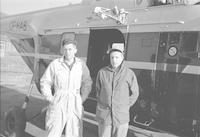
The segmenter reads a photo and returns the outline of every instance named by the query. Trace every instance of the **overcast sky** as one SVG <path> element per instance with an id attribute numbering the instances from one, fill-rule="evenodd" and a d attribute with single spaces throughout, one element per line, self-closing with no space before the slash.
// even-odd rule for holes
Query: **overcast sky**
<path id="1" fill-rule="evenodd" d="M 70 3 L 77 3 L 83 0 L 0 0 L 1 4 L 0 2 L 1 7 L 0 8 L 1 12 L 5 13 L 9 15 L 12 15 L 27 12 L 39 10 L 44 9 L 56 7 L 61 6 L 68 5 L 70 1 Z"/>

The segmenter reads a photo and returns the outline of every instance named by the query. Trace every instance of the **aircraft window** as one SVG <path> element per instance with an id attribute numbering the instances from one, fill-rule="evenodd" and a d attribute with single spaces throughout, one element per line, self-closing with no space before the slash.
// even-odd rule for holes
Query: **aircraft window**
<path id="1" fill-rule="evenodd" d="M 61 39 L 61 35 L 43 35 L 45 36 L 41 36 L 41 42 L 40 53 L 55 55 L 59 55 L 60 53 L 60 45 L 59 47 Z"/>
<path id="2" fill-rule="evenodd" d="M 23 49 L 23 52 L 28 53 L 34 53 L 35 49 L 35 46 L 33 38 L 28 38 L 24 39 L 20 39 L 22 40 L 16 42 L 15 40 L 16 45 L 15 45 L 17 49 Z"/>
<path id="3" fill-rule="evenodd" d="M 180 33 L 171 33 L 170 36 L 169 42 L 170 46 L 172 44 L 178 44 L 179 42 Z"/>
<path id="4" fill-rule="evenodd" d="M 180 49 L 181 53 L 180 51 L 179 63 L 181 64 L 185 64 L 185 65 L 190 64 L 194 64 L 196 63 L 192 62 L 192 59 L 195 59 L 197 56 L 197 44 L 198 46 L 197 41 L 198 33 L 196 32 L 184 32 L 182 36 L 181 48 Z"/>
<path id="5" fill-rule="evenodd" d="M 26 39 L 22 39 L 30 44 L 28 45 L 34 49 L 35 47 L 34 40 L 32 38 L 28 38 Z"/>
<path id="6" fill-rule="evenodd" d="M 181 50 L 184 52 L 196 52 L 197 48 L 197 35 L 198 37 L 197 32 L 186 32 L 184 33 L 183 34 L 183 42 Z"/>
<path id="7" fill-rule="evenodd" d="M 129 34 L 128 40 L 127 51 L 127 60 L 147 61 L 151 61 L 150 60 L 151 55 L 155 53 L 157 49 L 157 47 L 159 40 L 159 33 L 155 32 L 156 33 L 153 32 L 149 33 L 133 33 Z"/>
<path id="8" fill-rule="evenodd" d="M 76 39 L 78 44 L 77 48 L 78 48 L 77 56 L 82 57 L 87 57 L 88 46 L 89 38 L 89 34 L 78 34 L 77 36 L 76 34 Z"/>

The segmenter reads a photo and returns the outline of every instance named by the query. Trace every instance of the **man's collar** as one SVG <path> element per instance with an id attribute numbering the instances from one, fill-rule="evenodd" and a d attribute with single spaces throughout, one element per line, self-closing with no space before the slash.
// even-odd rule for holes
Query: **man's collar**
<path id="1" fill-rule="evenodd" d="M 59 61 L 63 63 L 64 63 L 64 57 L 63 55 L 60 59 L 59 57 Z"/>
<path id="2" fill-rule="evenodd" d="M 71 70 L 73 66 L 77 61 L 77 58 L 75 56 L 74 59 L 73 63 L 69 65 L 67 62 L 66 63 L 63 55 L 59 60 L 60 62 L 64 64 Z"/>
<path id="3" fill-rule="evenodd" d="M 110 64 L 108 67 L 109 70 L 113 72 L 119 72 L 119 71 L 124 65 L 124 60 L 115 70 Z"/>
<path id="4" fill-rule="evenodd" d="M 59 57 L 59 61 L 63 63 L 65 63 L 65 60 L 63 55 L 60 59 Z M 75 56 L 74 58 L 74 62 L 77 62 L 77 58 Z"/>

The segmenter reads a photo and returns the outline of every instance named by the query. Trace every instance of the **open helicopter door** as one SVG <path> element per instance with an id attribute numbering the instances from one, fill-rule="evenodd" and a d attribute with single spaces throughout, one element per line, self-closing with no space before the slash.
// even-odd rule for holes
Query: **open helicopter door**
<path id="1" fill-rule="evenodd" d="M 109 64 L 109 62 L 108 49 L 111 47 L 112 43 L 116 43 L 114 42 L 121 43 L 125 43 L 125 40 L 128 34 L 125 32 L 127 32 L 126 27 L 122 28 L 113 28 L 109 27 L 111 28 L 91 28 L 90 33 L 88 50 L 87 59 L 87 64 L 90 70 L 91 76 L 93 80 L 94 84 L 95 82 L 96 76 L 99 70 L 103 67 Z M 95 83 L 94 85 L 93 83 L 93 89 L 90 95 L 90 99 L 86 101 L 84 105 L 86 106 L 85 108 L 87 112 L 95 113 L 96 107 L 96 96 L 94 88 Z"/>
<path id="2" fill-rule="evenodd" d="M 89 48 L 88 55 L 88 59 L 87 63 L 91 72 L 91 74 L 92 78 L 96 78 L 97 72 L 98 72 L 100 68 L 109 64 L 109 60 L 108 53 L 109 48 L 111 48 L 112 43 L 125 43 L 125 39 L 124 34 L 120 30 L 116 29 L 91 29 L 90 32 Z"/>

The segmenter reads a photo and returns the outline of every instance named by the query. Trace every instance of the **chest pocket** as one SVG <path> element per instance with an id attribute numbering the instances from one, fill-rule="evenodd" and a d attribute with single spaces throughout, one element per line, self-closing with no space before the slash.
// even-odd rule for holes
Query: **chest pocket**
<path id="1" fill-rule="evenodd" d="M 56 71 L 55 80 L 55 84 L 54 85 L 56 89 L 66 88 L 68 82 L 69 72 L 63 69 L 59 69 Z"/>
<path id="2" fill-rule="evenodd" d="M 74 64 L 74 65 L 70 71 L 69 69 L 62 67 L 64 68 L 60 68 L 56 70 L 55 80 L 55 84 L 54 84 L 57 90 L 58 89 L 80 89 L 82 77 L 82 65 L 81 63 L 78 63 Z"/>

